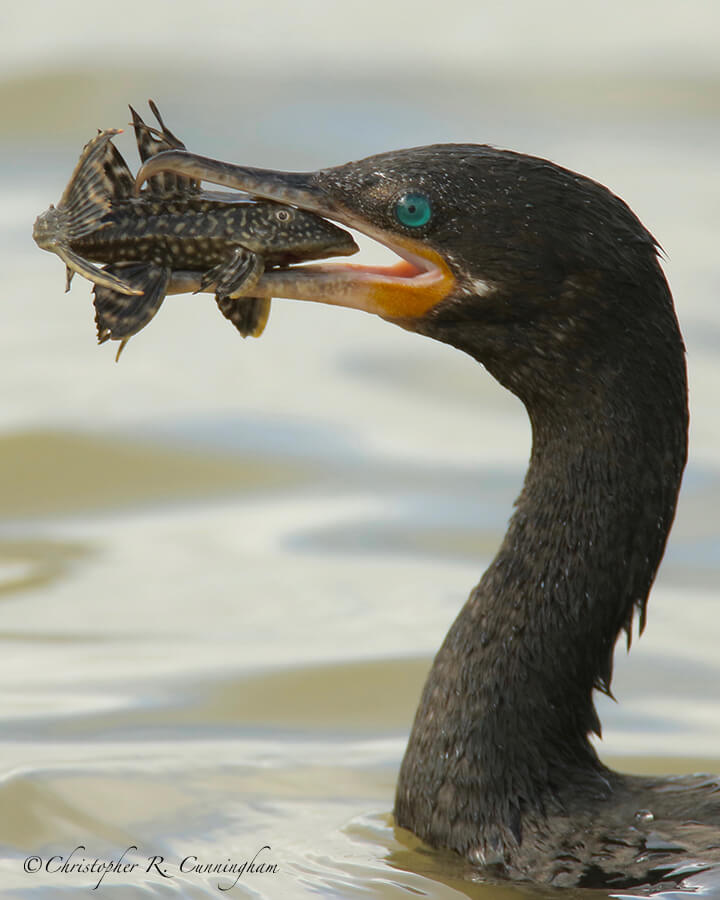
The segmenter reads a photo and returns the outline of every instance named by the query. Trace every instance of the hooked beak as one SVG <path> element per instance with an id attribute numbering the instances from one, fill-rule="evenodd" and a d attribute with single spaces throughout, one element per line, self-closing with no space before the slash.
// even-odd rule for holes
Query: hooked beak
<path id="1" fill-rule="evenodd" d="M 443 257 L 422 241 L 376 226 L 357 210 L 337 201 L 319 185 L 315 173 L 295 173 L 238 166 L 178 150 L 170 150 L 154 156 L 141 167 L 136 180 L 136 191 L 150 177 L 164 171 L 219 185 L 301 208 L 350 227 L 383 244 L 402 258 L 394 267 L 380 267 L 333 263 L 268 270 L 252 288 L 252 295 L 313 301 L 359 309 L 390 320 L 411 320 L 422 316 L 447 296 L 455 285 L 455 278 Z M 198 289 L 199 273 L 174 272 L 168 293 L 179 293 Z"/>

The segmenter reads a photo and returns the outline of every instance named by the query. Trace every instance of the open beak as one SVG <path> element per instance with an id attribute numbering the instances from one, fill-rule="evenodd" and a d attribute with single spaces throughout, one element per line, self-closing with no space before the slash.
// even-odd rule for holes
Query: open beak
<path id="1" fill-rule="evenodd" d="M 377 226 L 356 210 L 338 202 L 318 184 L 318 178 L 312 173 L 294 173 L 238 166 L 178 150 L 170 150 L 154 156 L 140 168 L 136 182 L 137 189 L 150 177 L 164 170 L 298 207 L 352 228 L 385 245 L 400 257 L 400 261 L 392 267 L 374 267 L 342 263 L 319 264 L 268 270 L 252 288 L 252 296 L 306 300 L 364 310 L 387 319 L 412 319 L 422 316 L 449 294 L 455 284 L 455 279 L 445 260 L 424 242 Z M 174 272 L 168 293 L 179 293 L 199 289 L 199 273 Z"/>

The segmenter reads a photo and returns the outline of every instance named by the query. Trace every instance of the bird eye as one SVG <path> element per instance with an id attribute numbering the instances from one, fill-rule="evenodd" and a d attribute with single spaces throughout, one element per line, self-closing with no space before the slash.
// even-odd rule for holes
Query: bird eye
<path id="1" fill-rule="evenodd" d="M 432 208 L 429 198 L 422 193 L 414 192 L 409 192 L 400 196 L 396 201 L 394 207 L 394 215 L 398 222 L 406 227 L 415 228 L 420 227 L 428 223 L 432 214 Z"/>

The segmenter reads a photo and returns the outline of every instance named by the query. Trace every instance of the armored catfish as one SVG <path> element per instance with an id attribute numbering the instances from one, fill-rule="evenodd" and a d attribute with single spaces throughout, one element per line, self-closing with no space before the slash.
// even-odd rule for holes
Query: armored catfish
<path id="1" fill-rule="evenodd" d="M 112 141 L 117 129 L 101 132 L 86 145 L 60 202 L 37 218 L 32 234 L 39 247 L 56 253 L 67 266 L 67 290 L 76 271 L 94 283 L 95 316 L 99 343 L 110 339 L 122 342 L 120 348 L 155 316 L 165 296 L 173 271 L 192 270 L 203 272 L 201 290 L 214 286 L 218 307 L 243 336 L 262 334 L 269 312 L 271 298 L 247 296 L 266 269 L 331 256 L 352 255 L 358 248 L 349 233 L 312 213 L 272 201 L 250 200 L 246 195 L 203 191 L 196 180 L 170 174 L 153 176 L 139 196 L 134 196 L 134 179 L 126 163 Z M 150 128 L 131 107 L 139 153 L 143 162 L 167 149 L 185 149 L 183 143 L 165 126 L 154 104 L 150 102 L 161 129 Z M 243 297 L 232 296 L 242 290 Z"/>

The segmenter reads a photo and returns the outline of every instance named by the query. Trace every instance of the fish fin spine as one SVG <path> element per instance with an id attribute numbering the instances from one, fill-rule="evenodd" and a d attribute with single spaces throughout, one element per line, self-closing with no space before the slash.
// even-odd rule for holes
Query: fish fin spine
<path id="1" fill-rule="evenodd" d="M 149 323 L 157 312 L 165 296 L 171 274 L 171 268 L 150 263 L 138 262 L 121 262 L 104 267 L 104 273 L 119 281 L 127 283 L 135 290 L 133 295 L 126 294 L 97 283 L 93 290 L 94 295 L 95 319 L 99 344 L 109 340 L 117 340 L 125 342 Z"/>

